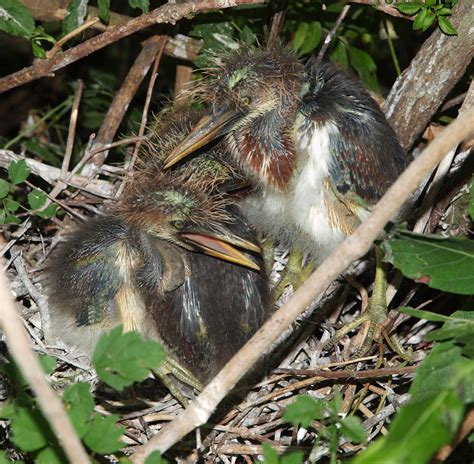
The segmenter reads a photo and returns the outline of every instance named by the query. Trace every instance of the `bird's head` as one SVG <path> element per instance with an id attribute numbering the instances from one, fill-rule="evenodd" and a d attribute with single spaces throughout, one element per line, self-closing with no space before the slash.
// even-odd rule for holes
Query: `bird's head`
<path id="1" fill-rule="evenodd" d="M 199 252 L 256 270 L 261 269 L 243 250 L 260 253 L 260 247 L 251 241 L 232 232 L 233 217 L 227 210 L 228 200 L 216 194 L 209 194 L 207 180 L 182 171 L 177 172 L 167 172 L 159 178 L 150 179 L 148 175 L 142 179 L 136 178 L 130 185 L 119 210 L 126 223 L 151 235 L 191 251 Z"/>
<path id="2" fill-rule="evenodd" d="M 164 162 L 167 157 L 191 131 L 195 125 L 204 115 L 204 111 L 194 109 L 189 105 L 173 108 L 166 108 L 157 115 L 149 128 L 148 141 L 142 147 L 137 165 L 138 171 L 146 171 L 150 176 L 152 169 L 158 176 L 163 169 Z M 186 163 L 185 168 L 187 175 L 191 173 L 202 180 L 206 180 L 209 190 L 230 191 L 246 186 L 247 184 L 241 173 L 229 163 L 227 151 L 223 144 L 214 144 L 200 151 Z M 178 167 L 177 171 L 182 171 L 184 167 Z"/>
<path id="3" fill-rule="evenodd" d="M 262 147 L 269 144 L 274 144 L 275 151 L 281 149 L 278 131 L 283 130 L 296 111 L 298 104 L 299 94 L 304 76 L 303 66 L 291 52 L 275 47 L 258 50 L 245 48 L 227 58 L 217 67 L 208 73 L 197 92 L 208 108 L 189 134 L 171 153 L 165 161 L 165 167 L 169 167 L 214 139 L 230 132 L 239 132 L 240 151 L 245 155 L 251 156 L 251 151 L 257 151 L 261 148 L 252 145 L 256 143 Z"/>

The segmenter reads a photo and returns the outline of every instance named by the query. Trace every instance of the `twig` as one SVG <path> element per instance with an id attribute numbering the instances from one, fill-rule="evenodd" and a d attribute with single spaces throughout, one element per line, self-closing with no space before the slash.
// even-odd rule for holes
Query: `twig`
<path id="1" fill-rule="evenodd" d="M 397 17 L 413 21 L 414 17 L 403 14 L 398 11 L 395 7 L 388 5 L 383 2 L 380 2 L 376 0 L 348 0 L 350 3 L 368 5 L 391 16 Z"/>
<path id="2" fill-rule="evenodd" d="M 361 379 L 376 378 L 397 375 L 413 374 L 417 368 L 411 366 L 409 367 L 389 368 L 373 369 L 365 371 L 331 371 L 319 369 L 283 369 L 279 368 L 274 370 L 274 374 L 288 374 L 296 376 L 303 376 L 320 377 L 326 379 Z"/>
<path id="3" fill-rule="evenodd" d="M 336 21 L 331 29 L 325 38 L 323 44 L 320 49 L 317 56 L 316 61 L 315 59 L 316 64 L 321 63 L 323 58 L 339 27 L 350 9 L 350 5 L 343 6 L 343 8 Z"/>
<path id="4" fill-rule="evenodd" d="M 171 423 L 164 427 L 160 433 L 143 446 L 138 448 L 131 458 L 134 464 L 143 463 L 147 456 L 155 450 L 165 451 L 196 427 L 206 422 L 218 404 L 258 359 L 278 338 L 318 295 L 322 293 L 335 278 L 354 261 L 367 253 L 374 241 L 386 225 L 425 177 L 450 149 L 474 131 L 474 109 L 461 115 L 436 138 L 396 181 L 377 204 L 368 218 L 331 254 L 293 295 L 291 299 L 276 312 L 226 365 L 182 414 Z"/>
<path id="5" fill-rule="evenodd" d="M 70 463 L 75 464 L 82 464 L 91 462 L 72 426 L 62 403 L 60 399 L 46 380 L 41 366 L 38 359 L 31 348 L 29 339 L 17 313 L 7 285 L 7 281 L 4 271 L 0 271 L 0 300 L 2 304 L 0 314 L 0 323 L 6 336 L 7 345 L 23 375 L 28 382 L 36 397 L 40 408 L 49 422 L 66 454 Z"/>
<path id="6" fill-rule="evenodd" d="M 212 1 L 190 2 L 179 4 L 168 3 L 148 13 L 132 19 L 123 25 L 118 25 L 62 53 L 59 53 L 49 60 L 38 60 L 31 66 L 11 74 L 0 79 L 0 93 L 1 93 L 41 77 L 50 76 L 56 71 L 110 44 L 144 29 L 157 24 L 169 23 L 174 24 L 181 19 L 209 9 L 224 9 L 243 4 L 250 4 L 265 3 L 269 0 L 216 0 Z"/>
<path id="7" fill-rule="evenodd" d="M 82 24 L 78 27 L 67 34 L 54 44 L 51 50 L 47 51 L 47 58 L 50 59 L 56 55 L 61 50 L 63 45 L 73 38 L 80 34 L 84 31 L 92 27 L 92 26 L 101 20 L 97 17 L 96 17 L 89 20 Z"/>
<path id="8" fill-rule="evenodd" d="M 136 143 L 134 148 L 133 155 L 127 170 L 129 172 L 132 170 L 139 151 L 142 144 L 142 137 L 144 136 L 147 124 L 147 120 L 149 108 L 154 87 L 156 79 L 158 75 L 158 69 L 163 53 L 166 44 L 168 39 L 166 36 L 160 38 L 161 42 L 153 66 L 149 84 L 148 86 L 145 103 L 144 105 L 140 127 L 138 136 L 141 137 Z"/>
<path id="9" fill-rule="evenodd" d="M 443 446 L 436 454 L 432 460 L 432 464 L 438 464 L 446 461 L 446 460 L 454 450 L 471 432 L 474 428 L 474 408 L 471 408 L 467 414 L 466 414 L 458 432 L 452 442 L 448 445 Z"/>

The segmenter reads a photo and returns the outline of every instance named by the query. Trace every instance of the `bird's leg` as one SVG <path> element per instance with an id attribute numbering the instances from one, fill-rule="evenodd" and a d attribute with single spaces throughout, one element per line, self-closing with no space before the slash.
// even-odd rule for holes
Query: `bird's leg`
<path id="1" fill-rule="evenodd" d="M 374 287 L 367 309 L 360 317 L 338 330 L 334 336 L 324 345 L 324 349 L 328 349 L 333 346 L 347 334 L 364 323 L 368 323 L 368 325 L 364 339 L 355 356 L 360 357 L 364 356 L 369 350 L 374 339 L 379 340 L 382 333 L 386 336 L 383 323 L 388 317 L 388 312 L 386 300 L 386 292 L 387 264 L 382 261 L 383 253 L 379 246 L 375 246 L 376 261 L 376 265 Z M 406 360 L 410 359 L 409 354 L 405 352 L 395 335 L 391 337 L 386 337 L 391 348 Z"/>
<path id="2" fill-rule="evenodd" d="M 170 374 L 183 383 L 193 388 L 199 392 L 205 387 L 195 378 L 193 374 L 182 366 L 176 361 L 169 356 L 158 369 L 154 372 L 160 379 L 173 396 L 186 408 L 189 402 L 179 387 L 178 383 L 173 380 L 170 376 Z"/>
<path id="3" fill-rule="evenodd" d="M 263 241 L 262 249 L 265 268 L 269 274 L 273 267 L 275 251 L 276 247 L 275 241 L 271 238 L 267 236 L 262 241 L 262 238 L 259 234 L 259 238 L 262 244 Z"/>
<path id="4" fill-rule="evenodd" d="M 298 249 L 292 249 L 289 254 L 288 261 L 285 268 L 281 273 L 280 280 L 278 284 L 273 291 L 276 302 L 280 298 L 283 293 L 286 286 L 290 284 L 292 285 L 294 289 L 298 288 L 309 276 L 313 271 L 315 267 L 315 263 L 310 262 L 303 266 L 303 253 Z"/>

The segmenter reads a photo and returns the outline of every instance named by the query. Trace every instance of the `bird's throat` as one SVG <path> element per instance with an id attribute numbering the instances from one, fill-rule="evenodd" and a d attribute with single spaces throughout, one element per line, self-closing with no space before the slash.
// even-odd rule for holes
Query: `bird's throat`
<path id="1" fill-rule="evenodd" d="M 286 114 L 276 111 L 265 114 L 231 134 L 231 144 L 238 160 L 245 170 L 259 183 L 278 191 L 282 191 L 287 188 L 292 178 L 296 157 L 296 152 L 292 137 L 292 124 L 295 115 Z"/>

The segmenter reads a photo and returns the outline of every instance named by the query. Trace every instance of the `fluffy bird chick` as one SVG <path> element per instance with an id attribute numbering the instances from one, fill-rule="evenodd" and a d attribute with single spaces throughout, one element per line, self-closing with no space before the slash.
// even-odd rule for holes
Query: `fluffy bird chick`
<path id="1" fill-rule="evenodd" d="M 197 182 L 194 175 L 187 176 L 180 172 L 152 178 L 142 173 L 130 184 L 120 205 L 106 215 L 82 225 L 57 247 L 50 261 L 48 270 L 51 328 L 65 343 L 87 354 L 91 353 L 98 338 L 103 330 L 122 324 L 126 330 L 137 330 L 149 338 L 161 341 L 175 360 L 194 374 L 200 382 L 206 383 L 253 334 L 268 317 L 269 309 L 268 284 L 255 234 L 235 208 L 220 196 L 210 196 L 205 181 Z"/>
<path id="2" fill-rule="evenodd" d="M 175 148 L 165 162 L 167 168 L 216 138 L 223 136 L 227 148 L 243 170 L 252 180 L 259 193 L 248 199 L 244 207 L 251 221 L 260 229 L 290 247 L 305 251 L 322 260 L 347 236 L 351 234 L 406 166 L 407 158 L 382 111 L 361 83 L 330 64 L 321 64 L 310 59 L 305 66 L 289 51 L 279 48 L 252 50 L 244 48 L 230 56 L 203 81 L 199 96 L 208 104 L 208 111 L 179 146 Z M 368 312 L 372 322 L 379 322 L 385 318 L 387 310 L 371 312 L 378 304 L 370 307 Z M 380 302 L 385 289 L 379 288 L 376 300 Z M 382 266 L 378 258 L 377 268 L 380 274 Z"/>
<path id="3" fill-rule="evenodd" d="M 406 157 L 395 135 L 378 105 L 360 83 L 331 64 L 315 64 L 311 60 L 304 66 L 291 52 L 277 48 L 258 50 L 244 49 L 228 58 L 203 81 L 199 95 L 208 105 L 208 111 L 179 146 L 175 148 L 166 161 L 167 168 L 218 136 L 224 136 L 226 146 L 244 172 L 261 190 L 248 206 L 249 217 L 263 230 L 292 246 L 296 246 L 323 257 L 339 244 L 358 224 L 405 167 Z"/>

